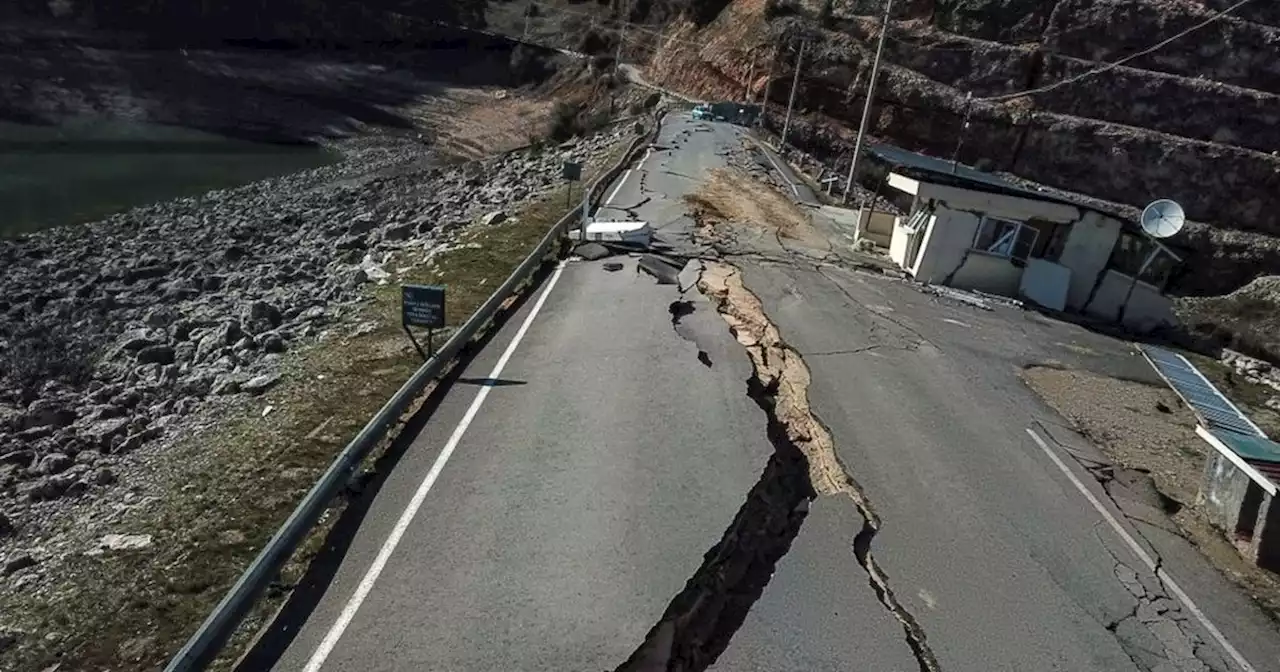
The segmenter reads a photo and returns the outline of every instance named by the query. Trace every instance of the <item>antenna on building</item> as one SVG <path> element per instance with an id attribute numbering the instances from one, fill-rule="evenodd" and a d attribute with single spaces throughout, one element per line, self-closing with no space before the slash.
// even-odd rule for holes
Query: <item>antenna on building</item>
<path id="1" fill-rule="evenodd" d="M 1158 199 L 1147 205 L 1142 212 L 1140 218 L 1140 224 L 1143 230 L 1150 236 L 1157 239 L 1168 238 L 1178 233 L 1184 225 L 1186 219 L 1184 209 L 1176 202 L 1169 199 Z"/>

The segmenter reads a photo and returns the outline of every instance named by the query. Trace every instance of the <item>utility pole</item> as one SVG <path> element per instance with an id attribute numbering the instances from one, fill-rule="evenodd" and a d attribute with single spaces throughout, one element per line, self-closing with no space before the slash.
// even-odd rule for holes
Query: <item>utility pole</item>
<path id="1" fill-rule="evenodd" d="M 870 115 L 877 80 L 880 61 L 889 26 L 890 15 L 892 0 L 885 0 L 885 10 L 880 34 L 873 62 L 864 108 L 852 158 L 848 177 L 841 204 L 847 204 L 852 188 L 857 165 Z"/>
<path id="2" fill-rule="evenodd" d="M 524 14 L 524 26 L 522 38 L 522 41 L 527 41 L 528 37 L 530 20 L 532 14 L 534 10 L 533 0 L 531 0 Z"/>
<path id="3" fill-rule="evenodd" d="M 807 42 L 802 40 L 800 44 L 793 80 L 793 84 L 789 100 L 783 129 L 779 145 L 779 150 L 782 150 L 785 145 L 798 85 L 804 52 Z"/>

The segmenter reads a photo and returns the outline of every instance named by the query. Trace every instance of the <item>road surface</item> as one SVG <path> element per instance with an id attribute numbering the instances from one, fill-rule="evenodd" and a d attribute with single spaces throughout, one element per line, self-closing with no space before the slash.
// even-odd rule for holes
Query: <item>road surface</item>
<path id="1" fill-rule="evenodd" d="M 904 282 L 853 270 L 833 251 L 772 248 L 731 258 L 781 336 L 781 347 L 808 364 L 810 409 L 830 433 L 836 455 L 881 519 L 869 548 L 882 575 L 874 578 L 853 545 L 866 520 L 850 496 L 828 495 L 808 501 L 808 478 L 766 392 L 752 388 L 753 363 L 709 298 L 688 286 L 697 262 L 676 285 L 659 284 L 630 257 L 565 262 L 517 312 L 466 369 L 378 491 L 331 581 L 320 587 L 313 610 L 278 625 L 276 670 L 605 670 L 622 665 L 649 636 L 657 670 L 668 657 L 697 670 L 714 657 L 716 670 L 1209 670 L 1276 670 L 1280 647 L 1274 626 L 1179 538 L 1130 519 L 1148 512 L 1140 496 L 1109 498 L 1072 456 L 1103 458 L 1020 384 L 1018 367 L 1048 361 L 1134 377 L 1151 375 L 1124 344 L 1033 314 L 999 306 L 990 311 L 928 294 Z M 651 151 L 615 184 L 597 217 L 649 220 L 676 253 L 705 254 L 684 199 L 743 145 L 740 128 L 670 117 Z M 670 648 L 655 625 L 685 613 L 701 614 L 696 622 L 677 621 Z M 1159 580 L 1143 558 L 1163 563 Z M 1189 602 L 1168 585 L 1172 577 Z"/>

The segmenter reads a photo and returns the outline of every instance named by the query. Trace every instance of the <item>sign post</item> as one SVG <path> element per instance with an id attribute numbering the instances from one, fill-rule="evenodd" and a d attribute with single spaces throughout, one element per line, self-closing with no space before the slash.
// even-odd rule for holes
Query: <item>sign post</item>
<path id="1" fill-rule="evenodd" d="M 572 201 L 572 183 L 581 180 L 582 164 L 578 162 L 566 161 L 562 167 L 562 176 L 568 183 L 568 192 L 566 202 L 566 208 L 571 207 Z"/>
<path id="2" fill-rule="evenodd" d="M 434 354 L 433 338 L 434 330 L 445 326 L 446 292 L 445 286 L 424 285 L 402 285 L 402 326 L 424 361 Z M 414 337 L 411 326 L 424 327 L 428 329 L 428 352 L 424 352 Z"/>

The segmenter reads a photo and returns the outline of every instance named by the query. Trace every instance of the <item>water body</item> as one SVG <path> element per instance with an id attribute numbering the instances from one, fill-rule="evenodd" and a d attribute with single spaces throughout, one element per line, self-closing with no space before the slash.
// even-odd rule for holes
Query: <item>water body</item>
<path id="1" fill-rule="evenodd" d="M 177 127 L 126 123 L 87 123 L 54 127 L 0 122 L 0 235 L 10 235 L 48 227 L 96 220 L 131 207 L 202 193 L 329 164 L 340 159 L 335 153 L 313 146 L 267 144 L 243 141 Z"/>

